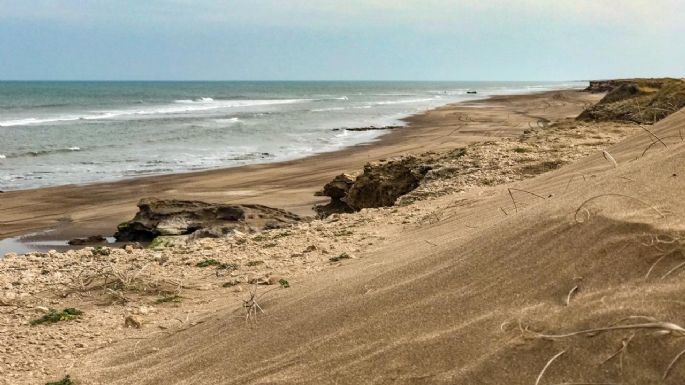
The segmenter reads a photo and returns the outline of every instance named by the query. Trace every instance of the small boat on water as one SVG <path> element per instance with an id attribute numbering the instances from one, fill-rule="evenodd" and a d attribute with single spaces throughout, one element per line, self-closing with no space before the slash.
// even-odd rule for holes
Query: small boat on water
<path id="1" fill-rule="evenodd" d="M 471 91 L 467 91 L 467 94 L 477 94 L 477 91 L 473 90 L 469 90 Z"/>

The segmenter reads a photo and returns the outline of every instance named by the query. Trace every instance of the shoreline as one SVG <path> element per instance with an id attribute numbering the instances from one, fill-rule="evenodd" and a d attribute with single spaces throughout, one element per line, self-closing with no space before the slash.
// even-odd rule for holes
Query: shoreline
<path id="1" fill-rule="evenodd" d="M 4 213 L 0 226 L 0 240 L 50 230 L 40 240 L 59 240 L 98 234 L 111 234 L 119 223 L 131 218 L 136 212 L 136 203 L 143 197 L 171 198 L 197 200 L 212 202 L 258 203 L 286 209 L 302 215 L 312 215 L 311 206 L 328 200 L 312 195 L 335 176 L 343 172 L 361 169 L 365 163 L 412 152 L 439 151 L 493 138 L 519 135 L 523 132 L 525 123 L 545 116 L 549 103 L 543 101 L 556 94 L 579 98 L 580 91 L 564 89 L 527 94 L 492 96 L 477 100 L 453 103 L 402 118 L 407 125 L 379 135 L 374 141 L 292 160 L 188 172 L 140 177 L 109 182 L 101 182 L 83 185 L 68 185 L 6 192 L 1 195 L 0 212 Z M 522 112 L 519 105 L 527 105 L 532 111 Z M 477 124 L 469 115 L 482 115 Z M 530 105 L 540 103 L 539 108 Z"/>

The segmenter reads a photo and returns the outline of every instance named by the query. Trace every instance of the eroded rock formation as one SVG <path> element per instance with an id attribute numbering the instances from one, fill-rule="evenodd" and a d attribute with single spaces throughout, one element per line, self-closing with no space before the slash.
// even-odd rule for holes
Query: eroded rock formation
<path id="1" fill-rule="evenodd" d="M 192 234 L 196 232 L 214 237 L 230 233 L 236 230 L 243 232 L 252 232 L 287 226 L 302 220 L 300 216 L 284 210 L 253 204 L 248 205 L 207 203 L 198 201 L 162 200 L 150 198 L 141 200 L 138 204 L 139 211 L 133 219 L 118 226 L 118 230 L 114 235 L 117 241 L 150 241 L 158 236 L 165 235 L 181 235 Z"/>

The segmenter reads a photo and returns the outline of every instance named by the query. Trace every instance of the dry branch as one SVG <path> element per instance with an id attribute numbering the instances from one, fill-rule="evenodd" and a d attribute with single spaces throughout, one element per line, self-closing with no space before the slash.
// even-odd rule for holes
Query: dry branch
<path id="1" fill-rule="evenodd" d="M 543 376 L 550 365 L 558 358 L 566 352 L 565 350 L 558 353 L 548 360 L 548 361 L 539 374 L 535 382 L 535 385 L 539 385 L 540 382 Z"/>
<path id="2" fill-rule="evenodd" d="M 652 205 L 638 198 L 627 195 L 615 193 L 606 193 L 608 194 L 603 194 L 592 197 L 583 202 L 577 209 L 575 213 L 574 218 L 578 223 L 583 223 L 584 221 L 578 219 L 578 215 L 585 205 L 592 201 L 605 197 L 621 197 L 630 199 L 640 203 L 655 211 L 661 218 L 666 217 L 662 212 Z"/>
<path id="3" fill-rule="evenodd" d="M 589 334 L 608 331 L 621 330 L 655 329 L 672 333 L 677 333 L 685 337 L 685 329 L 676 324 L 665 322 L 655 322 L 649 323 L 627 325 L 621 325 L 597 328 L 577 331 L 564 334 L 551 335 L 545 334 L 536 335 L 540 338 L 554 339 L 565 338 L 585 334 Z"/>
<path id="4" fill-rule="evenodd" d="M 670 363 L 664 373 L 662 377 L 663 380 L 665 380 L 670 372 L 672 368 L 685 352 L 685 350 L 682 350 L 682 351 L 678 353 Z"/>
<path id="5" fill-rule="evenodd" d="M 578 291 L 579 287 L 580 286 L 576 285 L 569 291 L 564 302 L 565 306 L 569 306 L 571 300 L 574 295 Z"/>

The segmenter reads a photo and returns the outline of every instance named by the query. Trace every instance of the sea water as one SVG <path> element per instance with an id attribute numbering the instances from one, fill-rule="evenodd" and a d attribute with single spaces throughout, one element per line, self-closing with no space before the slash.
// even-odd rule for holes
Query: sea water
<path id="1" fill-rule="evenodd" d="M 500 94 L 527 93 L 555 89 L 579 88 L 585 86 L 583 82 L 218 82 L 0 82 L 0 190 L 7 191 L 70 184 L 80 184 L 134 177 L 287 160 L 374 141 L 383 131 L 348 131 L 344 129 L 373 126 L 402 125 L 401 118 L 445 104 Z"/>

